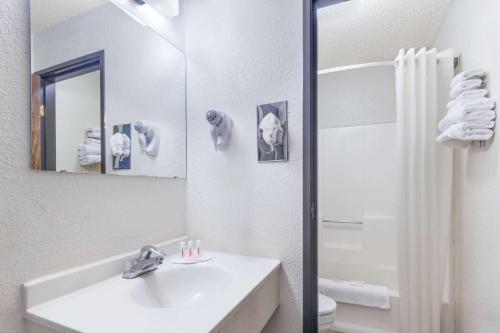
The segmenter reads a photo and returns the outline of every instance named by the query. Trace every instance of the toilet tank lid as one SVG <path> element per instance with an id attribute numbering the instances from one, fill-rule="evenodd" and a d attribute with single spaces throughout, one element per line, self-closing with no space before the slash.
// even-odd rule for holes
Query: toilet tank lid
<path id="1" fill-rule="evenodd" d="M 335 312 L 337 306 L 336 302 L 332 299 L 324 295 L 320 294 L 318 296 L 318 313 L 320 316 L 330 314 Z"/>

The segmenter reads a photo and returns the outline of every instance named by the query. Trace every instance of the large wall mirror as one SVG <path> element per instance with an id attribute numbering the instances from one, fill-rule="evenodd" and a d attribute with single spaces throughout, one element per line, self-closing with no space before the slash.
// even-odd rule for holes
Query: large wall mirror
<path id="1" fill-rule="evenodd" d="M 186 178 L 186 65 L 185 56 L 181 50 L 156 31 L 143 24 L 125 11 L 118 1 L 98 0 L 31 0 L 31 72 L 32 76 L 31 159 L 32 169 L 72 173 L 95 173 L 134 176 L 173 177 Z"/>

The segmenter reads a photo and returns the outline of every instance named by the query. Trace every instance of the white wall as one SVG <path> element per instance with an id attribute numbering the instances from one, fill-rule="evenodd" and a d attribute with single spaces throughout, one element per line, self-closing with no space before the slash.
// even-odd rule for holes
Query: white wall
<path id="1" fill-rule="evenodd" d="M 61 171 L 85 173 L 101 173 L 101 165 L 81 166 L 79 161 L 78 146 L 84 143 L 85 129 L 92 127 L 100 127 L 100 70 L 89 73 L 55 83 L 56 126 L 56 170 Z"/>
<path id="2" fill-rule="evenodd" d="M 455 260 L 456 272 L 454 291 L 456 299 L 456 333 L 478 332 L 491 333 L 500 331 L 500 285 L 497 280 L 500 273 L 500 204 L 500 145 L 498 136 L 484 149 L 479 149 L 476 143 L 471 149 L 456 152 L 455 157 L 454 184 L 454 214 Z M 454 48 L 461 54 L 461 69 L 484 68 L 489 72 L 488 85 L 492 99 L 500 102 L 500 47 L 499 41 L 500 21 L 498 15 L 500 11 L 500 2 L 488 0 L 456 0 L 448 12 L 441 28 L 436 37 L 435 44 L 439 49 Z"/>
<path id="3" fill-rule="evenodd" d="M 188 72 L 188 228 L 193 236 L 203 239 L 207 247 L 226 251 L 281 259 L 283 263 L 281 282 L 281 305 L 264 332 L 301 332 L 302 304 L 302 0 L 204 0 L 188 2 L 187 37 Z M 257 104 L 289 100 L 289 118 L 290 162 L 257 164 L 256 111 Z M 226 152 L 214 152 L 205 115 L 212 108 L 226 112 L 235 121 L 230 146 Z"/>
<path id="4" fill-rule="evenodd" d="M 125 175 L 148 175 L 160 177 L 186 177 L 186 108 L 185 57 L 183 53 L 152 30 L 137 23 L 115 5 L 109 3 L 34 35 L 34 70 L 40 70 L 100 50 L 105 50 L 105 87 L 106 147 L 107 173 Z M 132 128 L 131 170 L 112 170 L 112 156 L 109 145 L 109 140 L 113 133 L 113 125 L 133 124 L 138 120 L 151 120 L 161 128 L 161 142 L 158 156 L 153 157 L 142 154 L 137 138 L 137 132 Z"/>
<path id="5" fill-rule="evenodd" d="M 117 177 L 94 175 L 57 174 L 48 172 L 37 173 L 30 171 L 30 77 L 28 0 L 18 1 L 0 1 L 0 102 L 0 260 L 2 268 L 0 275 L 0 332 L 23 333 L 22 319 L 21 284 L 27 280 L 120 253 L 137 249 L 146 243 L 153 243 L 185 234 L 185 181 L 165 179 Z"/>

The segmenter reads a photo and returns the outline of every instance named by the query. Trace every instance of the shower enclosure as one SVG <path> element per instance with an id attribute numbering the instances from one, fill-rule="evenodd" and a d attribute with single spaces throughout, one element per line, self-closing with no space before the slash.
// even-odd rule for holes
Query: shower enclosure
<path id="1" fill-rule="evenodd" d="M 331 281 L 361 281 L 365 284 L 388 287 L 391 298 L 391 309 L 385 311 L 343 304 L 338 308 L 337 327 L 343 327 L 352 315 L 363 319 L 355 322 L 374 328 L 391 331 L 397 326 L 398 286 L 397 256 L 398 240 L 396 219 L 397 213 L 397 142 L 395 65 L 392 61 L 328 69 L 318 72 L 318 268 L 319 278 Z"/>

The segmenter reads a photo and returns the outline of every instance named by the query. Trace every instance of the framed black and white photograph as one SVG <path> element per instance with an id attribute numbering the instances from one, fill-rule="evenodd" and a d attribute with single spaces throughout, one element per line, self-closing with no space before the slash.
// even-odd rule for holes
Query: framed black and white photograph
<path id="1" fill-rule="evenodd" d="M 281 102 L 259 105 L 257 108 L 257 135 L 258 157 L 258 162 L 271 162 L 288 161 L 288 130 L 287 107 L 287 101 L 281 101 Z"/>

